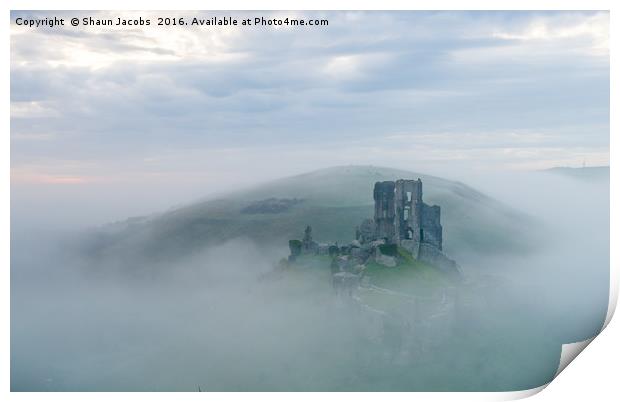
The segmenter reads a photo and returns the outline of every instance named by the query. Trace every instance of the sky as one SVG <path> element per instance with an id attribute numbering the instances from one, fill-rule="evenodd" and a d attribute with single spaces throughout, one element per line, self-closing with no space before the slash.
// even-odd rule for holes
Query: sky
<path id="1" fill-rule="evenodd" d="M 11 34 L 11 196 L 24 208 L 35 208 L 42 198 L 62 209 L 67 199 L 87 203 L 96 200 L 111 206 L 108 214 L 82 209 L 83 214 L 99 213 L 101 219 L 158 209 L 241 186 L 333 165 L 374 165 L 395 167 L 451 177 L 490 171 L 537 170 L 556 166 L 609 165 L 609 14 L 605 12 L 193 12 L 169 12 L 166 16 L 206 18 L 212 16 L 299 18 L 328 18 L 328 27 L 85 27 L 29 28 L 15 25 L 15 18 L 76 17 L 157 17 L 161 14 L 142 12 L 88 12 L 12 12 Z"/>

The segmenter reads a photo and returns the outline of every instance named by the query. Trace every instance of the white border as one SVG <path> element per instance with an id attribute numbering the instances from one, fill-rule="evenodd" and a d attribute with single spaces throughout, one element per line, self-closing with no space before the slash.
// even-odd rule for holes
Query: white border
<path id="1" fill-rule="evenodd" d="M 614 10 L 615 3 L 610 1 L 581 1 L 571 0 L 557 1 L 531 0 L 511 1 L 471 0 L 464 2 L 441 0 L 421 2 L 390 0 L 375 1 L 363 0 L 354 1 L 300 0 L 294 3 L 281 0 L 264 0 L 257 2 L 246 0 L 213 1 L 179 0 L 172 2 L 155 1 L 99 0 L 86 3 L 75 0 L 49 1 L 37 0 L 3 1 L 6 8 L 5 19 L 1 25 L 3 39 L 1 46 L 7 62 L 3 63 L 2 87 L 4 91 L 3 110 L 4 131 L 0 159 L 3 168 L 2 183 L 1 213 L 3 228 L 0 240 L 3 280 L 1 313 L 5 323 L 9 323 L 10 213 L 10 160 L 9 117 L 10 105 L 9 86 L 10 74 L 8 57 L 10 53 L 9 22 L 9 10 L 41 9 L 46 10 L 63 9 L 86 10 L 107 9 L 130 10 L 173 10 L 209 9 L 216 10 L 359 10 L 398 10 L 402 9 L 437 10 L 610 10 L 611 80 L 613 89 L 617 70 L 616 57 L 617 19 Z M 618 371 L 616 358 L 620 355 L 617 342 L 620 331 L 614 323 L 608 326 L 616 306 L 618 295 L 618 250 L 611 246 L 610 293 L 609 308 L 605 324 L 607 328 L 600 338 L 593 342 L 592 350 L 579 359 L 579 367 L 569 368 L 549 386 L 550 390 L 536 397 L 551 400 L 565 400 L 582 399 L 596 393 L 596 400 L 617 400 L 619 395 L 616 377 Z M 243 397 L 261 400 L 287 400 L 291 398 L 309 400 L 317 397 L 331 399 L 354 398 L 358 400 L 373 400 L 377 397 L 398 400 L 421 398 L 427 400 L 502 400 L 523 398 L 538 393 L 545 386 L 532 390 L 509 393 L 451 393 L 447 394 L 429 393 L 402 394 L 398 393 L 313 394 L 265 393 L 260 394 L 214 393 L 207 394 L 189 393 L 182 394 L 122 393 L 114 394 L 114 398 L 131 399 L 144 397 L 153 400 L 209 398 L 232 400 Z M 26 400 L 42 398 L 54 400 L 108 400 L 109 394 L 58 393 L 52 394 L 8 393 L 8 400 Z M 2 334 L 2 362 L 0 366 L 0 378 L 3 394 L 10 391 L 10 336 L 7 324 Z M 610 141 L 611 173 L 610 205 L 618 205 L 618 169 L 615 163 L 613 150 L 617 149 L 618 141 L 615 135 L 611 135 Z M 610 212 L 611 223 L 610 245 L 620 244 L 618 233 L 618 212 L 612 208 Z M 617 110 L 617 91 L 611 90 L 610 111 Z M 610 133 L 617 133 L 617 118 L 611 112 Z M 583 350 L 583 344 L 566 347 L 574 352 Z"/>

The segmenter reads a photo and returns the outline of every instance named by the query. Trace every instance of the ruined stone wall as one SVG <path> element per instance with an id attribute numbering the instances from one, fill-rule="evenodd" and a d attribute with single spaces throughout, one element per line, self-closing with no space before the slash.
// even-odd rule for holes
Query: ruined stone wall
<path id="1" fill-rule="evenodd" d="M 442 227 L 440 223 L 440 207 L 436 205 L 432 206 L 422 203 L 421 214 L 421 218 L 422 238 L 420 242 L 430 244 L 436 247 L 440 250 L 442 249 Z"/>
<path id="2" fill-rule="evenodd" d="M 394 224 L 395 214 L 395 205 L 394 201 L 395 193 L 395 183 L 392 181 L 386 181 L 382 182 L 376 182 L 374 187 L 373 196 L 375 203 L 375 214 L 374 219 L 376 230 L 376 238 L 384 238 L 389 242 L 393 242 L 395 239 L 395 228 Z"/>
<path id="3" fill-rule="evenodd" d="M 362 223 L 358 228 L 358 235 L 356 239 L 362 243 L 367 243 L 373 241 L 377 239 L 375 231 L 375 223 L 373 219 L 365 219 Z"/>
<path id="4" fill-rule="evenodd" d="M 435 247 L 431 245 L 426 243 L 422 243 L 419 247 L 419 252 L 417 258 L 422 261 L 434 266 L 445 272 L 458 273 L 460 269 L 457 263 L 453 260 L 447 257 L 443 252 L 439 250 Z"/>
<path id="5" fill-rule="evenodd" d="M 419 230 L 421 222 L 421 215 L 420 206 L 422 203 L 422 183 L 420 179 L 416 180 L 402 180 L 396 180 L 395 187 L 395 208 L 396 212 L 395 227 L 395 232 L 397 237 L 397 241 L 410 240 L 419 241 Z"/>
<path id="6" fill-rule="evenodd" d="M 440 223 L 440 206 L 428 206 L 422 200 L 423 192 L 421 180 L 406 180 L 400 179 L 395 182 L 391 181 L 376 182 L 374 189 L 375 210 L 374 223 L 375 232 L 374 237 L 378 239 L 386 239 L 388 243 L 407 244 L 411 249 L 415 249 L 415 245 L 423 243 L 442 249 L 442 227 Z M 367 233 L 363 240 L 369 239 Z M 361 229 L 358 237 L 362 238 Z"/>

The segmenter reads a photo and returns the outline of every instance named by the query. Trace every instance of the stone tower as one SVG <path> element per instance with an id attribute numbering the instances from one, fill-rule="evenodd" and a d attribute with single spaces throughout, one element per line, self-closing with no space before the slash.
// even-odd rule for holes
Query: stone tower
<path id="1" fill-rule="evenodd" d="M 382 241 L 389 245 L 396 245 L 409 252 L 413 258 L 437 267 L 443 271 L 452 273 L 461 271 L 458 264 L 443 253 L 443 243 L 440 206 L 434 205 L 429 205 L 423 202 L 423 191 L 422 182 L 420 178 L 416 180 L 409 180 L 401 179 L 393 181 L 376 182 L 373 189 L 374 207 L 374 219 L 365 219 L 356 231 L 356 238 L 363 247 L 369 245 L 374 249 L 375 254 L 384 252 L 376 241 Z"/>
<path id="2" fill-rule="evenodd" d="M 395 183 L 391 181 L 386 181 L 382 182 L 376 182 L 374 186 L 373 196 L 375 203 L 374 219 L 375 225 L 375 238 L 384 238 L 387 242 L 391 243 L 395 241 L 395 228 L 394 224 L 395 212 L 395 205 L 394 201 L 395 197 Z"/>
<path id="3" fill-rule="evenodd" d="M 412 240 L 419 242 L 423 239 L 422 218 L 422 183 L 420 179 L 416 180 L 402 180 L 396 180 L 395 187 L 395 207 L 397 219 L 394 220 L 395 230 L 398 241 L 403 240 Z"/>
<path id="4" fill-rule="evenodd" d="M 428 244 L 442 250 L 442 228 L 440 222 L 440 207 L 426 205 L 422 199 L 422 180 L 406 180 L 400 179 L 395 182 L 391 181 L 376 182 L 374 188 L 375 214 L 374 218 L 375 226 L 375 238 L 384 239 L 390 243 L 409 246 L 406 248 L 413 248 L 421 244 Z"/>

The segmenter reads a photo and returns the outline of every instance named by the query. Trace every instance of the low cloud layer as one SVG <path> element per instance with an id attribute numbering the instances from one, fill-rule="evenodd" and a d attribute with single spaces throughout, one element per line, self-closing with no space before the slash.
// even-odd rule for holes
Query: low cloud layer
<path id="1" fill-rule="evenodd" d="M 57 232 L 46 226 L 28 230 L 20 225 L 11 237 L 11 386 L 13 391 L 62 390 L 141 390 L 145 391 L 250 390 L 468 390 L 512 390 L 536 387 L 552 379 L 559 361 L 561 344 L 581 341 L 599 332 L 606 313 L 609 287 L 609 186 L 605 181 L 586 182 L 540 173 L 526 175 L 481 178 L 483 189 L 522 209 L 541 222 L 532 234 L 541 242 L 535 251 L 488 255 L 474 254 L 454 256 L 463 267 L 464 281 L 457 286 L 435 288 L 436 296 L 425 302 L 432 289 L 397 300 L 397 309 L 386 315 L 378 311 L 383 303 L 368 309 L 346 297 L 339 297 L 331 286 L 328 267 L 273 273 L 274 264 L 287 253 L 286 243 L 274 248 L 260 247 L 245 239 L 235 239 L 188 257 L 154 265 L 153 260 L 110 258 L 95 264 L 75 253 Z"/>

